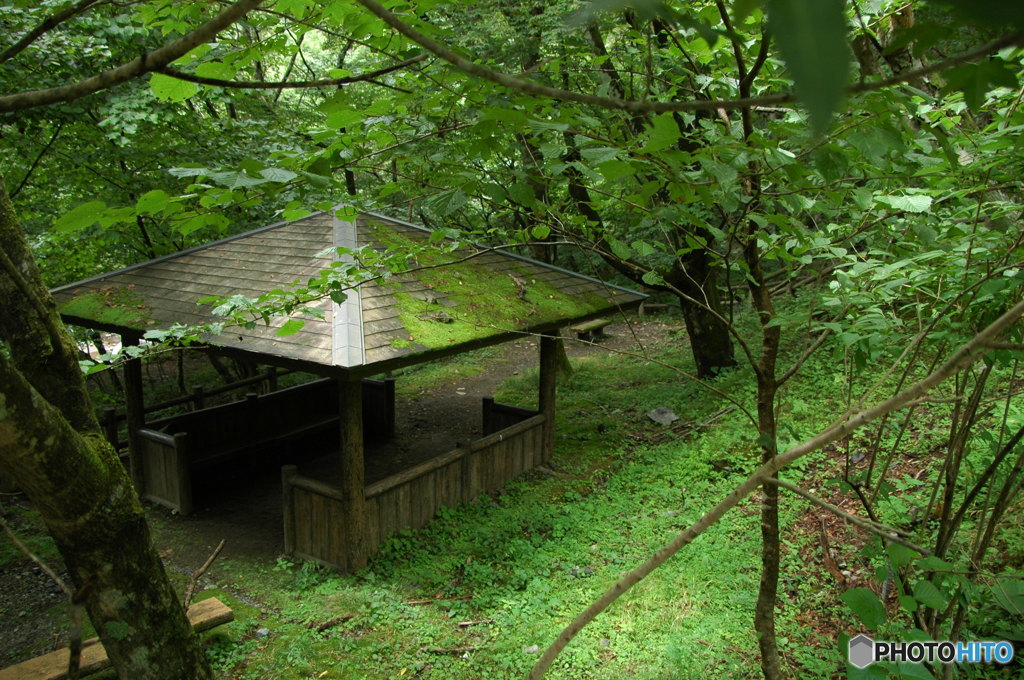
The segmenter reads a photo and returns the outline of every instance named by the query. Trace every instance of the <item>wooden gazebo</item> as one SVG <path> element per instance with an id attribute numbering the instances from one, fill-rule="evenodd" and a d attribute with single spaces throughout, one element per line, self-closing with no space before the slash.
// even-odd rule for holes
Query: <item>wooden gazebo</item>
<path id="1" fill-rule="evenodd" d="M 299 317 L 305 322 L 298 332 L 282 334 L 285 317 L 249 328 L 233 326 L 205 340 L 219 351 L 238 354 L 267 365 L 294 368 L 323 376 L 316 399 L 322 409 L 326 394 L 337 403 L 332 426 L 340 428 L 341 485 L 335 487 L 296 476 L 291 468 L 284 469 L 286 551 L 352 571 L 364 565 L 368 555 L 392 530 L 425 524 L 440 505 L 456 503 L 499 485 L 551 456 L 554 434 L 556 349 L 560 328 L 637 307 L 644 295 L 499 249 L 436 247 L 428 230 L 397 219 L 342 208 L 255 230 L 53 290 L 65 322 L 120 334 L 126 346 L 139 342 L 146 330 L 216 321 L 209 306 L 197 302 L 211 296 L 252 298 L 272 290 L 301 286 L 363 253 L 410 252 L 406 262 L 352 288 L 340 304 L 326 297 L 308 304 L 319 312 Z M 367 487 L 363 471 L 364 379 L 398 368 L 524 336 L 540 335 L 539 412 L 507 418 L 495 411 L 485 438 Z M 197 462 L 212 454 L 206 441 L 192 439 L 185 447 L 183 434 L 148 430 L 143 415 L 141 368 L 135 359 L 126 368 L 126 405 L 133 476 L 142 494 L 187 513 L 190 507 L 188 478 Z M 207 415 L 206 420 L 222 424 L 247 407 L 251 422 L 292 427 L 311 411 L 280 392 L 274 400 Z M 197 423 L 204 416 L 188 414 Z"/>

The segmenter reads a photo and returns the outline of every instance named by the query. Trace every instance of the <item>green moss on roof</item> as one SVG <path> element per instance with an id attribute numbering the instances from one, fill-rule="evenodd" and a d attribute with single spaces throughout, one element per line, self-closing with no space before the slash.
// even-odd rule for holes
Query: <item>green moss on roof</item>
<path id="1" fill-rule="evenodd" d="M 118 286 L 109 286 L 102 289 L 79 295 L 61 304 L 59 310 L 62 314 L 114 326 L 143 330 L 154 323 L 150 315 L 151 311 L 141 296 L 133 292 L 130 287 Z"/>
<path id="2" fill-rule="evenodd" d="M 400 319 L 408 333 L 407 341 L 433 349 L 450 346 L 499 334 L 581 317 L 601 311 L 609 306 L 608 301 L 592 292 L 576 295 L 565 293 L 546 281 L 535 279 L 527 263 L 513 262 L 510 271 L 494 271 L 475 259 L 462 260 L 468 252 L 445 253 L 430 249 L 417 252 L 417 266 L 426 268 L 416 270 L 412 275 L 429 292 L 425 295 L 412 295 L 397 281 L 389 284 L 397 304 Z M 374 226 L 372 230 L 373 239 L 389 249 L 416 250 L 424 243 L 384 227 Z"/>

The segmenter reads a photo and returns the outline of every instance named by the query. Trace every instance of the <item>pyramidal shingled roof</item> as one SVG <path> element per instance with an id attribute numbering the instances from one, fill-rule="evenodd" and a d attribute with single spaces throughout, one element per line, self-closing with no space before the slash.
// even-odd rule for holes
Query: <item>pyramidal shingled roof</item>
<path id="1" fill-rule="evenodd" d="M 277 332 L 287 319 L 278 318 L 250 329 L 233 326 L 208 339 L 210 345 L 276 358 L 324 367 L 374 372 L 505 340 L 525 332 L 538 332 L 635 307 L 645 298 L 642 294 L 501 250 L 478 249 L 468 246 L 448 252 L 420 247 L 429 241 L 430 232 L 416 225 L 371 213 L 350 214 L 341 209 L 259 229 L 52 290 L 62 316 L 69 323 L 121 333 L 166 328 L 175 323 L 197 325 L 216 320 L 210 306 L 197 303 L 205 297 L 256 296 L 272 290 L 304 285 L 340 258 L 333 248 L 411 249 L 418 254 L 400 274 L 362 282 L 341 305 L 325 298 L 310 305 L 319 309 L 323 317 L 301 316 L 305 324 L 299 332 L 284 337 Z"/>

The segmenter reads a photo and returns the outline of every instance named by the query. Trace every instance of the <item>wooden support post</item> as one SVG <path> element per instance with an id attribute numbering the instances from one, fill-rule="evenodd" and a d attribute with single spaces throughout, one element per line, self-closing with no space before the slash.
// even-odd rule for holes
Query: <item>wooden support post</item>
<path id="1" fill-rule="evenodd" d="M 282 466 L 282 484 L 283 496 L 282 500 L 284 528 L 284 553 L 291 556 L 295 549 L 295 538 L 296 534 L 294 504 L 294 488 L 291 481 L 297 473 L 297 467 L 293 465 Z"/>
<path id="2" fill-rule="evenodd" d="M 551 459 L 554 450 L 555 432 L 556 388 L 558 356 L 561 342 L 560 331 L 556 329 L 550 335 L 542 336 L 540 344 L 540 365 L 538 409 L 546 418 L 543 426 L 542 449 L 542 461 L 546 463 Z"/>
<path id="3" fill-rule="evenodd" d="M 205 408 L 205 388 L 201 385 L 194 385 L 192 389 L 192 410 L 200 410 Z"/>
<path id="4" fill-rule="evenodd" d="M 365 567 L 368 557 L 366 530 L 364 452 L 362 413 L 362 386 L 360 381 L 341 377 L 337 379 L 340 415 L 342 480 L 341 484 L 343 512 L 347 542 L 347 571 L 353 572 Z"/>
<path id="5" fill-rule="evenodd" d="M 396 413 L 396 382 L 394 378 L 387 377 L 384 381 L 385 406 L 386 412 L 386 427 L 385 438 L 388 442 L 393 439 L 395 433 Z"/>
<path id="6" fill-rule="evenodd" d="M 103 412 L 103 417 L 102 424 L 107 441 L 115 448 L 115 450 L 119 448 L 118 427 L 118 419 L 116 410 L 113 408 L 105 408 Z"/>
<path id="7" fill-rule="evenodd" d="M 482 436 L 486 436 L 494 432 L 498 429 L 494 425 L 494 417 L 493 415 L 494 397 L 482 397 Z"/>
<path id="8" fill-rule="evenodd" d="M 275 392 L 278 388 L 278 370 L 276 366 L 271 366 L 268 371 L 267 378 L 267 392 Z"/>
<path id="9" fill-rule="evenodd" d="M 142 460 L 137 432 L 144 427 L 145 419 L 144 393 L 142 372 L 143 368 L 141 358 L 131 358 L 126 361 L 124 369 L 124 377 L 126 420 L 130 458 L 130 470 L 131 476 L 140 494 L 145 493 L 144 482 L 144 473 L 142 469 Z M 122 338 L 122 346 L 136 345 L 141 340 L 141 336 L 124 334 Z"/>
<path id="10" fill-rule="evenodd" d="M 171 473 L 175 475 L 176 493 L 179 513 L 183 516 L 191 515 L 193 508 L 193 502 L 189 463 L 190 455 L 190 443 L 188 433 L 182 432 L 173 434 L 175 455 L 174 460 L 177 468 Z"/>

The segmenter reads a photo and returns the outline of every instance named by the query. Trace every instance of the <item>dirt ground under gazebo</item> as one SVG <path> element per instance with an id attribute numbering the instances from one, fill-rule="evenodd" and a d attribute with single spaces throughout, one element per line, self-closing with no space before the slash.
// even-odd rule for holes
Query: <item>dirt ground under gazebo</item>
<path id="1" fill-rule="evenodd" d="M 481 436 L 481 396 L 491 396 L 504 380 L 536 368 L 537 341 L 526 338 L 492 348 L 482 360 L 485 369 L 471 375 L 461 376 L 453 372 L 443 381 L 413 395 L 400 394 L 394 440 L 368 448 L 366 459 L 367 484 Z M 198 487 L 194 513 L 187 517 L 179 517 L 153 506 L 151 512 L 168 518 L 174 530 L 163 549 L 169 566 L 191 571 L 201 564 L 223 537 L 228 539 L 221 555 L 274 560 L 282 554 L 281 487 L 280 469 L 259 470 L 238 484 L 238 477 L 219 483 L 216 479 Z M 566 351 L 570 358 L 611 351 L 636 351 L 638 342 L 645 344 L 664 340 L 670 330 L 681 324 L 681 320 L 669 323 L 653 322 L 614 323 L 607 328 L 607 337 L 595 344 L 566 341 Z M 336 473 L 336 453 L 324 451 L 307 457 L 299 466 L 301 473 L 328 479 Z"/>

